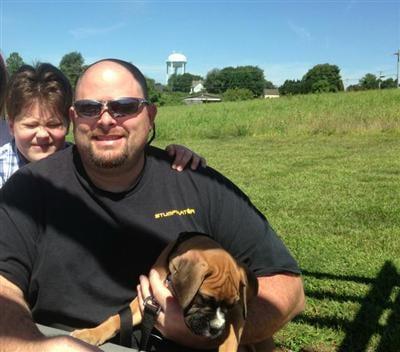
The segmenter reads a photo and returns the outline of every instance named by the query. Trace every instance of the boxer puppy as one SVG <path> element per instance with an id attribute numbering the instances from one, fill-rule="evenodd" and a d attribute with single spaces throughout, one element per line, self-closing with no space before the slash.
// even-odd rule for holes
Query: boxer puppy
<path id="1" fill-rule="evenodd" d="M 258 282 L 254 274 L 238 262 L 216 242 L 207 236 L 196 233 L 182 233 L 178 240 L 173 242 L 166 247 L 157 260 L 153 268 L 158 271 L 160 278 L 169 282 L 169 287 L 183 309 L 185 322 L 193 333 L 210 338 L 216 338 L 225 333 L 226 338 L 219 347 L 219 352 L 230 352 L 237 351 L 247 315 L 247 304 L 249 300 L 257 295 Z M 120 315 L 114 315 L 96 327 L 91 329 L 76 330 L 70 335 L 95 345 L 100 345 L 117 334 L 120 328 Z M 140 324 L 142 318 L 137 297 L 130 304 L 133 326 Z"/>

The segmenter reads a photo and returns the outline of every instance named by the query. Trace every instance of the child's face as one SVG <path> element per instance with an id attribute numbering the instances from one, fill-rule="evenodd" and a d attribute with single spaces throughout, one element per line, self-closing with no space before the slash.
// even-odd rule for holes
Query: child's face
<path id="1" fill-rule="evenodd" d="M 15 139 L 18 150 L 28 161 L 36 161 L 44 158 L 63 148 L 67 131 L 67 127 L 60 116 L 54 116 L 54 114 L 46 109 L 41 109 L 39 102 L 34 102 L 32 105 L 22 110 L 21 114 L 16 118 L 14 122 L 10 122 L 10 129 Z"/>

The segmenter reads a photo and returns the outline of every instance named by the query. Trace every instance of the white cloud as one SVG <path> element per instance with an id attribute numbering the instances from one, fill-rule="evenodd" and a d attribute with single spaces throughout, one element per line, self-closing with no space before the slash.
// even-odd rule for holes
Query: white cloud
<path id="1" fill-rule="evenodd" d="M 310 32 L 305 28 L 297 25 L 291 21 L 288 21 L 289 28 L 296 34 L 296 36 L 303 40 L 311 41 L 312 40 L 312 36 Z"/>
<path id="2" fill-rule="evenodd" d="M 94 36 L 106 34 L 117 30 L 125 26 L 125 25 L 126 24 L 121 22 L 108 27 L 94 28 L 96 27 L 84 27 L 70 30 L 69 33 L 76 39 L 83 39 L 92 36 Z"/>

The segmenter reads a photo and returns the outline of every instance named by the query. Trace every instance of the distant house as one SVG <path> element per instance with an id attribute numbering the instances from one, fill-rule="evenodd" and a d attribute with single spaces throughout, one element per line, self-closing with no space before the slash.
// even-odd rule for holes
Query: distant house
<path id="1" fill-rule="evenodd" d="M 221 102 L 222 99 L 219 96 L 207 93 L 197 93 L 199 94 L 194 94 L 187 97 L 183 99 L 184 102 L 189 105 L 190 104 L 212 103 L 217 102 Z"/>
<path id="2" fill-rule="evenodd" d="M 274 98 L 279 98 L 280 94 L 279 96 L 279 90 L 277 89 L 264 89 L 264 97 L 265 99 Z"/>
<path id="3" fill-rule="evenodd" d="M 190 94 L 194 94 L 199 93 L 205 90 L 205 88 L 202 80 L 194 80 L 192 83 L 190 91 Z"/>

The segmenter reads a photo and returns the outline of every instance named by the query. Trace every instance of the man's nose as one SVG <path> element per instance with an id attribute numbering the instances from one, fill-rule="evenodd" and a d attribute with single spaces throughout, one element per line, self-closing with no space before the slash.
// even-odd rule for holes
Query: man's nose
<path id="1" fill-rule="evenodd" d="M 116 125 L 116 119 L 112 117 L 113 116 L 109 113 L 108 109 L 104 109 L 99 117 L 97 122 L 100 126 L 104 127 L 108 127 Z"/>

